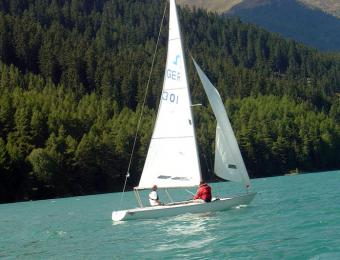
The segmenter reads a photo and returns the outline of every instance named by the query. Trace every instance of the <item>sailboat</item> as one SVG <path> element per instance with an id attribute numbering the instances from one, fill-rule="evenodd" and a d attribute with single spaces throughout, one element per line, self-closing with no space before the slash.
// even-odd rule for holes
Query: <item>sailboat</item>
<path id="1" fill-rule="evenodd" d="M 181 35 L 175 0 L 170 0 L 169 29 L 168 48 L 166 65 L 163 85 L 157 117 L 139 185 L 134 190 L 139 207 L 132 209 L 112 211 L 112 221 L 166 217 L 189 213 L 201 213 L 225 210 L 236 206 L 250 204 L 257 192 L 250 192 L 251 183 L 245 165 L 223 103 L 218 92 L 192 57 L 193 61 L 217 121 L 215 145 L 215 158 L 214 171 L 217 176 L 226 180 L 242 183 L 246 190 L 244 194 L 215 199 L 208 203 L 189 200 L 169 203 L 164 205 L 152 206 L 144 206 L 139 193 L 140 190 L 149 189 L 156 185 L 170 196 L 167 189 L 197 187 L 202 179 L 200 163 L 199 159 L 192 111 L 192 107 L 183 50 Z"/>

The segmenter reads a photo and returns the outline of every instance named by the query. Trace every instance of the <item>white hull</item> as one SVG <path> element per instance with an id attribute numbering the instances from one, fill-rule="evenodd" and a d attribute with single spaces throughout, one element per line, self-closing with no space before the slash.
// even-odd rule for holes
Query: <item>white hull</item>
<path id="1" fill-rule="evenodd" d="M 209 203 L 203 203 L 191 201 L 187 201 L 175 203 L 168 204 L 163 206 L 157 206 L 141 208 L 129 209 L 130 210 L 114 211 L 112 213 L 112 220 L 115 221 L 129 220 L 140 219 L 148 219 L 164 217 L 168 217 L 182 214 L 191 213 L 203 213 L 208 212 L 221 211 L 225 210 L 241 205 L 246 205 L 250 203 L 253 199 L 256 194 L 255 192 L 226 198 L 221 198 L 217 200 L 213 201 Z"/>

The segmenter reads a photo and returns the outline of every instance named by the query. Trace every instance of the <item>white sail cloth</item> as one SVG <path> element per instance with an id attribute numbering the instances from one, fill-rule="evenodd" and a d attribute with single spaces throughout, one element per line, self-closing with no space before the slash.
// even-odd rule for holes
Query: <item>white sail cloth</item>
<path id="1" fill-rule="evenodd" d="M 204 88 L 217 121 L 215 151 L 215 162 L 214 169 L 216 175 L 226 180 L 237 182 L 242 182 L 246 188 L 250 188 L 250 180 L 238 145 L 223 103 L 221 98 L 218 92 L 193 58 L 192 59 Z"/>
<path id="2" fill-rule="evenodd" d="M 159 188 L 182 187 L 189 187 L 198 185 L 201 179 L 201 175 L 194 128 L 194 124 L 191 109 L 191 103 L 182 46 L 181 36 L 175 2 L 174 0 L 170 0 L 170 11 L 169 34 L 167 60 L 161 98 L 156 121 L 146 160 L 138 188 L 139 189 L 151 188 L 155 183 Z"/>

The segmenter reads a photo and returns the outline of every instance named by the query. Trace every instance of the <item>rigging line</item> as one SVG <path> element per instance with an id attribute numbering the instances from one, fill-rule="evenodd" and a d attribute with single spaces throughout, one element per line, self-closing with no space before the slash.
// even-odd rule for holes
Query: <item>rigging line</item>
<path id="1" fill-rule="evenodd" d="M 194 196 L 195 196 L 195 194 L 189 190 L 187 189 L 185 189 L 185 191 Z"/>
<path id="2" fill-rule="evenodd" d="M 127 180 L 130 175 L 130 173 L 129 173 L 135 148 L 141 121 L 143 114 L 147 96 L 148 91 L 152 73 L 155 61 L 157 51 L 161 33 L 162 29 L 163 22 L 164 20 L 167 7 L 167 3 L 166 2 L 165 6 L 162 19 L 161 22 L 157 40 L 151 66 L 148 79 L 143 102 L 140 115 L 137 126 L 137 128 L 135 136 L 131 153 L 127 171 L 125 178 L 125 180 L 121 198 L 120 203 L 120 209 L 122 204 L 122 203 L 127 182 Z"/>

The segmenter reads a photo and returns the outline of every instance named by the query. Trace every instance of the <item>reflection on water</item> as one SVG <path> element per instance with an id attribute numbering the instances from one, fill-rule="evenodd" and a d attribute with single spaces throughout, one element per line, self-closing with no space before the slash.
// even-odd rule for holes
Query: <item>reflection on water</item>
<path id="1" fill-rule="evenodd" d="M 154 251 L 169 251 L 175 249 L 196 249 L 206 247 L 214 242 L 217 238 L 213 231 L 216 227 L 218 221 L 215 213 L 206 213 L 202 214 L 187 214 L 161 220 L 160 220 L 153 224 L 157 230 L 162 230 L 168 239 L 160 241 L 155 244 L 152 249 Z"/>
<path id="2" fill-rule="evenodd" d="M 202 232 L 209 232 L 209 227 L 210 229 L 209 223 L 213 225 L 212 220 L 214 216 L 214 214 L 210 213 L 205 213 L 203 214 L 188 214 L 177 216 L 170 220 L 167 221 L 171 223 L 165 228 L 165 229 L 168 234 L 169 235 L 174 236 L 189 235 L 196 235 L 201 233 Z"/>
<path id="3" fill-rule="evenodd" d="M 112 226 L 120 225 L 127 224 L 129 223 L 126 221 L 112 221 Z"/>
<path id="4" fill-rule="evenodd" d="M 236 209 L 238 209 L 245 208 L 249 206 L 250 205 L 239 205 L 234 207 Z"/>

